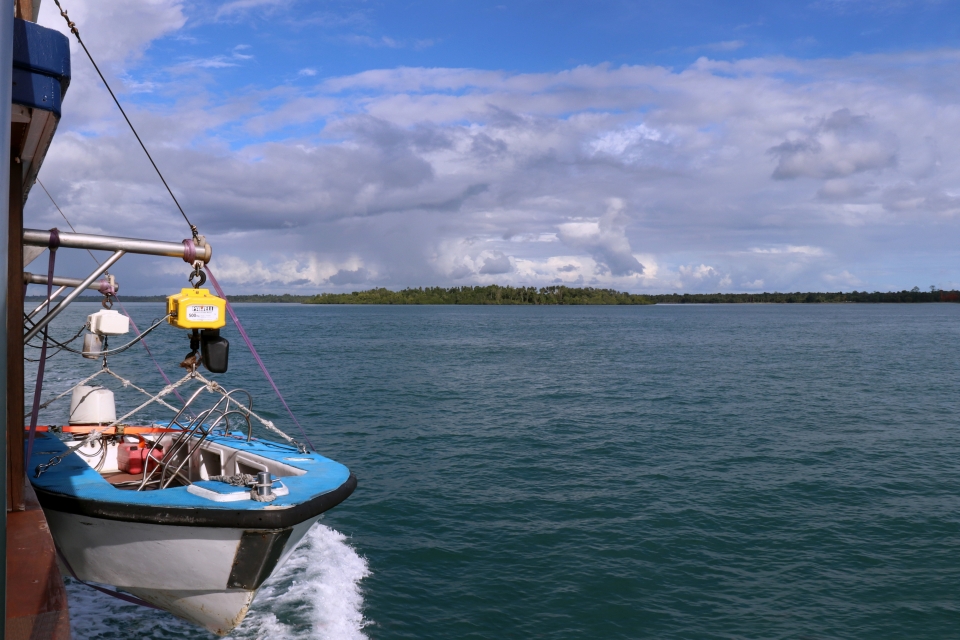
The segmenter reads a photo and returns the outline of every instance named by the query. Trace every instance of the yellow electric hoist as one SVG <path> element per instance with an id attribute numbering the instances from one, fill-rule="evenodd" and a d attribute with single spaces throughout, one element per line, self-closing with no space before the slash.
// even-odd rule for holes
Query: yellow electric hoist
<path id="1" fill-rule="evenodd" d="M 180 293 L 169 296 L 167 302 L 168 323 L 181 329 L 219 329 L 226 325 L 226 304 L 225 300 L 214 295 L 207 289 L 183 288 Z"/>
<path id="2" fill-rule="evenodd" d="M 180 365 L 190 369 L 201 364 L 213 373 L 223 373 L 227 371 L 229 347 L 228 341 L 220 336 L 220 329 L 226 325 L 226 300 L 211 294 L 209 290 L 197 288 L 183 288 L 180 293 L 169 296 L 167 300 L 167 322 L 173 326 L 191 331 L 190 341 L 191 351 Z"/>

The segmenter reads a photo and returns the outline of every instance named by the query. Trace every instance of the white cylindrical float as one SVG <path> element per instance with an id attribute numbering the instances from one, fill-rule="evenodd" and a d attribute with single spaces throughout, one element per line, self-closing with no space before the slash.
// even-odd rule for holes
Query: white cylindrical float
<path id="1" fill-rule="evenodd" d="M 116 420 L 116 413 L 114 395 L 112 391 L 101 387 L 80 386 L 74 389 L 71 399 L 69 425 L 97 425 L 110 424 Z"/>

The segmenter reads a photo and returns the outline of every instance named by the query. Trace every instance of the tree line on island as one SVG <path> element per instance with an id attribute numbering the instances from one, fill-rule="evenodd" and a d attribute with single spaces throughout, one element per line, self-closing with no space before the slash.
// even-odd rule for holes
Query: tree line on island
<path id="1" fill-rule="evenodd" d="M 922 291 L 917 288 L 896 292 L 804 292 L 786 293 L 634 294 L 608 289 L 569 287 L 565 286 L 533 287 L 490 286 L 443 288 L 439 287 L 421 288 L 408 288 L 397 292 L 382 288 L 350 293 L 325 293 L 303 299 L 306 304 L 455 304 L 478 305 L 496 304 L 547 305 L 612 305 L 754 303 L 893 303 L 960 302 L 960 292 L 936 290 Z"/>
<path id="2" fill-rule="evenodd" d="M 587 287 L 579 288 L 562 286 L 534 287 L 517 287 L 490 285 L 480 286 L 409 288 L 397 291 L 380 288 L 366 291 L 338 294 L 326 293 L 315 296 L 304 301 L 309 304 L 449 304 L 472 305 L 633 305 L 656 304 L 652 297 L 613 290 Z"/>
<path id="3" fill-rule="evenodd" d="M 634 305 L 657 304 L 722 304 L 755 303 L 791 304 L 804 303 L 909 303 L 960 302 L 960 292 L 954 290 L 946 291 L 931 287 L 929 291 L 923 291 L 918 288 L 896 292 L 865 292 L 723 293 L 701 294 L 682 293 L 662 294 L 635 294 L 608 289 L 559 285 L 543 287 L 518 287 L 489 285 L 481 286 L 407 288 L 399 291 L 380 288 L 348 293 L 323 293 L 314 295 L 273 294 L 229 295 L 230 302 L 239 303 L 363 304 L 398 305 Z M 122 296 L 125 302 L 165 302 L 166 296 Z M 43 300 L 38 296 L 29 296 L 30 300 Z M 91 294 L 90 299 L 100 299 Z"/>

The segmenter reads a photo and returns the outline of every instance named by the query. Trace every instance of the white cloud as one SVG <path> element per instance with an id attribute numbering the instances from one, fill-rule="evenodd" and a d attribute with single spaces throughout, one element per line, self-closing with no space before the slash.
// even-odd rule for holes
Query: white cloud
<path id="1" fill-rule="evenodd" d="M 624 214 L 625 202 L 619 198 L 609 198 L 607 212 L 596 221 L 578 221 L 559 224 L 559 236 L 562 241 L 573 247 L 586 249 L 615 276 L 619 276 L 643 273 L 644 267 L 633 255 L 629 241 L 626 236 L 626 228 L 629 218 Z"/>
<path id="2" fill-rule="evenodd" d="M 232 255 L 218 255 L 213 263 L 218 280 L 225 283 L 264 287 L 282 286 L 288 289 L 308 288 L 312 289 L 322 285 L 332 285 L 337 286 L 367 283 L 370 278 L 377 276 L 375 272 L 368 269 L 360 258 L 354 256 L 339 262 L 326 261 L 311 253 L 302 253 L 288 259 L 258 260 L 251 261 Z M 180 276 L 184 271 L 183 267 L 174 263 L 157 263 L 156 268 L 164 273 Z"/>
<path id="3" fill-rule="evenodd" d="M 513 265 L 509 257 L 499 252 L 494 252 L 494 254 L 486 257 L 482 266 L 478 272 L 482 275 L 498 275 L 508 273 L 513 270 Z"/>
<path id="4" fill-rule="evenodd" d="M 727 41 L 722 41 L 708 44 L 695 48 L 709 51 L 722 52 L 728 52 L 735 51 L 744 47 L 747 43 L 742 40 L 729 40 Z"/>
<path id="5" fill-rule="evenodd" d="M 384 47 L 394 49 L 406 47 L 406 43 L 397 40 L 388 36 L 373 37 L 366 35 L 356 34 L 352 34 L 341 37 L 344 41 L 350 44 L 365 46 L 373 48 L 380 48 Z M 431 45 L 426 41 L 417 41 L 414 46 L 416 48 L 425 48 Z"/>
<path id="6" fill-rule="evenodd" d="M 130 2 L 123 0 L 71 0 L 68 7 L 70 19 L 76 23 L 82 37 L 99 63 L 110 69 L 122 63 L 128 64 L 140 57 L 152 41 L 182 28 L 186 22 L 183 0 L 143 0 L 139 2 Z M 84 55 L 52 0 L 41 4 L 38 24 L 58 30 L 70 39 L 74 73 L 88 65 Z"/>
<path id="7" fill-rule="evenodd" d="M 788 140 L 770 149 L 771 154 L 778 158 L 778 164 L 772 176 L 779 179 L 789 179 L 803 176 L 817 178 L 839 178 L 866 171 L 894 167 L 897 159 L 898 141 L 892 133 L 880 130 L 864 115 L 853 115 L 848 108 L 836 110 L 829 116 L 821 119 L 810 131 L 799 138 Z"/>
<path id="8" fill-rule="evenodd" d="M 255 58 L 251 54 L 243 53 L 251 47 L 248 45 L 236 45 L 229 54 L 224 54 L 198 59 L 191 59 L 184 62 L 179 66 L 188 67 L 193 67 L 203 69 L 214 69 L 235 67 L 246 61 Z"/>
<path id="9" fill-rule="evenodd" d="M 660 132 L 643 124 L 636 126 L 625 129 L 603 132 L 589 144 L 589 148 L 593 155 L 605 155 L 630 161 L 638 161 L 643 157 L 644 151 L 649 150 L 655 152 L 656 146 L 648 144 L 655 142 L 660 142 L 663 137 Z"/>
<path id="10" fill-rule="evenodd" d="M 721 275 L 718 270 L 711 266 L 701 264 L 697 266 L 680 265 L 679 270 L 681 275 L 687 278 L 691 278 L 697 280 L 719 278 Z"/>
<path id="11" fill-rule="evenodd" d="M 783 247 L 755 248 L 750 249 L 750 253 L 756 254 L 781 255 L 821 256 L 825 254 L 822 248 L 810 246 L 798 246 L 788 245 Z"/>
<path id="12" fill-rule="evenodd" d="M 137 64 L 151 41 L 183 30 L 183 3 L 170 0 L 135 2 L 77 0 L 72 8 L 97 47 L 131 115 L 191 217 L 210 238 L 230 284 L 236 288 L 393 286 L 495 282 L 523 284 L 578 283 L 641 290 L 705 290 L 740 285 L 799 290 L 859 272 L 863 287 L 904 277 L 898 265 L 947 247 L 931 248 L 930 238 L 949 238 L 960 230 L 960 51 L 948 50 L 816 60 L 761 58 L 727 62 L 703 58 L 687 68 L 587 65 L 551 73 L 508 73 L 500 70 L 420 68 L 375 69 L 310 85 L 315 69 L 288 70 L 304 79 L 293 86 L 247 88 L 223 95 L 203 81 L 211 66 L 248 61 L 252 51 L 241 47 L 190 68 L 175 60 L 163 73 L 144 74 Z M 41 176 L 77 226 L 125 235 L 182 238 L 183 223 L 96 79 L 75 54 L 75 76 L 64 104 L 64 116 Z M 28 223 L 44 228 L 56 224 L 56 212 L 34 191 L 27 205 Z M 241 2 L 221 5 L 223 18 L 273 5 Z M 61 18 L 44 2 L 41 19 L 53 25 Z M 135 102 L 125 98 L 139 87 L 150 87 Z M 113 39 L 110 24 L 131 24 Z M 960 280 L 952 271 L 937 278 Z"/>
<path id="13" fill-rule="evenodd" d="M 289 5 L 291 0 L 231 0 L 222 4 L 215 12 L 215 19 L 225 19 L 234 18 L 254 10 L 274 9 Z"/>
<path id="14" fill-rule="evenodd" d="M 828 273 L 823 275 L 823 279 L 831 286 L 838 286 L 850 288 L 859 286 L 863 284 L 862 280 L 861 280 L 846 270 L 844 270 L 839 273 L 833 274 Z"/>

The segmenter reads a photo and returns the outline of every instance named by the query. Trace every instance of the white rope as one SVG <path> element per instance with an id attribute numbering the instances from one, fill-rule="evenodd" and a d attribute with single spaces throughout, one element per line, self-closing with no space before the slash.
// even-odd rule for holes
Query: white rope
<path id="1" fill-rule="evenodd" d="M 102 438 L 102 432 L 106 427 L 102 429 L 92 431 L 76 445 L 68 447 L 66 451 L 49 459 L 48 462 L 37 465 L 35 472 L 35 477 L 39 478 L 41 474 L 49 468 L 58 464 L 68 455 L 76 451 L 86 445 Z"/>
<path id="2" fill-rule="evenodd" d="M 122 383 L 124 387 L 131 387 L 136 390 L 158 402 L 172 411 L 176 412 L 179 410 L 159 398 L 169 393 L 166 389 L 156 396 L 132 383 L 131 381 L 123 378 L 111 370 L 107 367 L 104 367 L 94 374 L 76 384 L 66 391 L 40 405 L 40 409 L 44 409 L 53 403 L 67 395 L 77 388 L 84 385 L 100 375 L 105 373 L 111 375 Z M 174 385 L 179 386 L 183 381 Z M 149 402 L 140 407 L 148 405 Z"/>
<path id="3" fill-rule="evenodd" d="M 173 384 L 165 387 L 157 394 L 153 395 L 121 377 L 105 367 L 74 387 L 75 388 L 105 372 L 120 380 L 126 386 L 130 386 L 150 397 L 146 402 L 112 423 L 90 431 L 78 444 L 68 448 L 65 452 L 53 457 L 46 463 L 37 466 L 36 477 L 40 476 L 46 469 L 59 463 L 64 457 L 88 444 L 102 438 L 103 432 L 124 422 L 127 418 L 154 402 L 158 402 L 176 412 L 175 408 L 165 402 L 161 398 L 170 393 L 193 377 L 193 373 L 188 373 L 185 377 Z M 66 395 L 69 391 L 50 401 L 51 402 Z"/>
<path id="4" fill-rule="evenodd" d="M 67 455 L 101 438 L 103 432 L 122 423 L 128 418 L 156 401 L 175 412 L 179 411 L 161 399 L 190 380 L 195 379 L 204 384 L 208 391 L 218 393 L 228 400 L 228 409 L 231 402 L 244 414 L 259 421 L 263 426 L 299 448 L 301 445 L 294 439 L 275 426 L 273 422 L 258 415 L 235 399 L 222 387 L 214 381 L 208 380 L 195 371 L 191 371 L 175 383 L 166 386 L 158 393 L 153 395 L 105 367 L 95 374 L 82 381 L 67 391 L 52 399 L 42 406 L 45 407 L 68 394 L 74 389 L 82 385 L 103 373 L 107 373 L 122 382 L 125 386 L 129 386 L 150 397 L 147 401 L 110 424 L 95 429 L 90 432 L 76 445 L 67 449 L 64 453 L 53 457 L 47 463 L 38 465 L 36 472 L 37 477 L 48 468 L 57 464 Z"/>
<path id="5" fill-rule="evenodd" d="M 73 386 L 66 391 L 55 397 L 40 405 L 40 409 L 44 409 L 56 401 L 67 395 L 77 388 L 92 380 L 105 372 L 109 372 L 109 370 L 105 367 Z"/>
<path id="6" fill-rule="evenodd" d="M 242 412 L 260 422 L 264 427 L 280 436 L 288 442 L 297 446 L 297 441 L 275 426 L 273 422 L 261 417 L 229 395 L 228 392 L 215 382 L 207 380 L 197 372 L 196 378 L 206 384 L 208 389 L 219 393 L 228 399 L 228 407 L 230 402 L 234 403 Z"/>
<path id="7" fill-rule="evenodd" d="M 105 371 L 122 382 L 125 387 L 132 387 L 147 396 L 152 398 L 164 406 L 176 413 L 179 410 L 161 399 L 162 395 L 166 395 L 176 387 L 180 385 L 186 378 L 173 386 L 167 387 L 156 396 L 154 396 L 147 391 L 137 386 L 130 381 L 125 379 L 108 369 Z"/>
<path id="8" fill-rule="evenodd" d="M 208 380 L 196 372 L 188 373 L 178 381 L 165 387 L 157 394 L 152 394 L 117 374 L 105 366 L 99 371 L 78 383 L 63 393 L 41 405 L 43 409 L 100 375 L 106 373 L 120 381 L 125 387 L 129 386 L 147 396 L 148 400 L 104 428 L 110 428 L 122 423 L 128 418 L 153 403 L 156 402 L 177 413 L 178 409 L 161 399 L 191 379 L 195 379 L 203 383 L 209 391 L 218 393 L 227 398 L 231 402 L 243 413 L 255 419 L 268 429 L 281 437 L 288 442 L 296 444 L 296 440 L 291 437 L 281 430 L 271 421 L 260 416 L 233 398 L 229 396 L 227 391 L 216 382 Z M 89 435 L 100 433 L 100 430 L 94 431 Z"/>
<path id="9" fill-rule="evenodd" d="M 121 417 L 106 427 L 107 428 L 114 427 L 122 423 L 128 418 L 154 402 L 159 402 L 170 408 L 176 412 L 177 410 L 161 400 L 163 396 L 167 395 L 194 377 L 194 373 L 189 373 L 178 381 L 163 388 L 161 391 L 139 406 Z M 118 379 L 124 380 L 114 374 Z M 131 386 L 137 387 L 130 382 Z M 144 392 L 149 396 L 149 393 Z"/>

